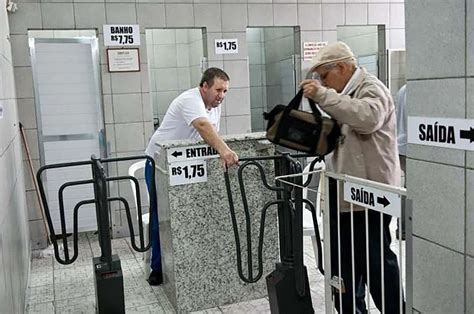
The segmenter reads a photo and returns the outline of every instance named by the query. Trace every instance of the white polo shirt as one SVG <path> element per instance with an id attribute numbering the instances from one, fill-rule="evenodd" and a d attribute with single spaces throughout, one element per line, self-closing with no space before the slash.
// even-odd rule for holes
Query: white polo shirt
<path id="1" fill-rule="evenodd" d="M 191 124 L 196 118 L 207 118 L 217 131 L 219 131 L 221 111 L 221 106 L 207 110 L 204 103 L 198 87 L 185 91 L 173 100 L 168 109 L 160 126 L 155 132 L 151 138 L 145 151 L 145 154 L 154 158 L 159 152 L 160 148 L 155 144 L 167 140 L 173 140 L 190 139 L 201 140 L 202 138 L 197 130 Z"/>

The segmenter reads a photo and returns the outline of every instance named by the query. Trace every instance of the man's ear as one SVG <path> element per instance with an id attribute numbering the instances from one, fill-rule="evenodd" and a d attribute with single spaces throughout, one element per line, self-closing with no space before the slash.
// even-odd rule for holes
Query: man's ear
<path id="1" fill-rule="evenodd" d="M 341 63 L 343 62 L 337 64 L 337 65 L 339 72 L 339 73 L 344 74 L 348 71 L 348 67 L 346 63 Z"/>

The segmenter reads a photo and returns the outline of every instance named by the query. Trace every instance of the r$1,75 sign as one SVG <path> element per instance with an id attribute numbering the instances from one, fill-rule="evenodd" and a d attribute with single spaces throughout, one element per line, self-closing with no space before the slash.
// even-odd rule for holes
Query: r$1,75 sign
<path id="1" fill-rule="evenodd" d="M 215 53 L 218 54 L 237 54 L 238 52 L 238 39 L 215 39 Z"/>
<path id="2" fill-rule="evenodd" d="M 207 164 L 205 160 L 190 160 L 192 161 L 174 162 L 169 164 L 169 172 L 170 184 L 171 186 L 188 184 L 192 183 L 205 182 L 207 181 Z"/>

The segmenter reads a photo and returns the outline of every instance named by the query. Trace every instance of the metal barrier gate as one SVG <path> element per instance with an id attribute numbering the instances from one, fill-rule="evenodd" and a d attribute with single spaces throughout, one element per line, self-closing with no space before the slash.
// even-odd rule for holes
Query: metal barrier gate
<path id="1" fill-rule="evenodd" d="M 146 252 L 151 246 L 151 231 L 148 232 L 148 243 L 145 244 L 143 225 L 142 219 L 138 219 L 139 247 L 136 242 L 130 209 L 127 199 L 120 197 L 108 197 L 108 191 L 107 182 L 125 180 L 132 180 L 135 185 L 138 217 L 142 217 L 139 182 L 134 176 L 123 176 L 107 177 L 103 167 L 103 163 L 148 159 L 154 170 L 155 164 L 153 158 L 146 156 L 136 156 L 100 159 L 92 155 L 90 160 L 46 165 L 40 168 L 37 173 L 37 179 L 50 233 L 50 239 L 54 247 L 55 258 L 61 264 L 66 265 L 71 264 L 78 258 L 78 212 L 81 206 L 95 203 L 98 229 L 98 235 L 101 252 L 101 257 L 93 257 L 96 299 L 96 312 L 101 313 L 125 313 L 125 308 L 123 278 L 119 256 L 112 253 L 110 230 L 109 207 L 109 202 L 119 202 L 123 204 L 126 212 L 131 244 L 134 250 L 140 252 Z M 69 181 L 61 185 L 58 191 L 59 207 L 61 223 L 61 231 L 58 235 L 54 229 L 43 183 L 42 174 L 47 170 L 81 166 L 90 165 L 92 178 L 88 180 L 74 181 Z M 79 201 L 75 206 L 73 212 L 73 253 L 70 257 L 66 229 L 66 223 L 63 199 L 64 191 L 71 186 L 93 185 L 94 191 L 94 199 Z M 156 200 L 156 188 L 154 183 L 151 188 L 150 200 Z M 63 257 L 61 257 L 58 243 L 58 239 L 62 239 L 63 250 Z M 152 182 L 154 182 L 154 172 L 152 172 Z M 152 226 L 148 222 L 149 229 Z"/>
<path id="2" fill-rule="evenodd" d="M 401 206 L 406 200 L 406 189 L 373 181 L 327 171 L 309 171 L 304 173 L 279 176 L 276 180 L 292 185 L 303 187 L 290 179 L 320 172 L 322 185 L 315 191 L 320 198 L 323 212 L 325 289 L 325 313 L 343 313 L 369 313 L 374 310 L 371 300 L 371 294 L 377 308 L 374 312 L 389 313 L 400 313 L 411 312 L 412 306 L 412 223 L 411 206 L 406 206 L 404 214 L 406 218 L 403 223 Z M 390 225 L 393 216 L 400 224 L 405 223 L 405 246 L 402 241 L 402 228 L 398 227 L 398 255 L 392 251 Z"/>

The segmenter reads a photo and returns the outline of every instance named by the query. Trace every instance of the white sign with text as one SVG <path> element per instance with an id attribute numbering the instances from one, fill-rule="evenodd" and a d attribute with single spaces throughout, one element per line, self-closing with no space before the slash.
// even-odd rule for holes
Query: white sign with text
<path id="1" fill-rule="evenodd" d="M 326 41 L 324 42 L 304 42 L 303 45 L 303 60 L 306 61 L 311 61 L 314 56 L 318 53 L 320 49 L 327 45 L 329 43 Z"/>
<path id="2" fill-rule="evenodd" d="M 408 143 L 464 150 L 474 151 L 474 120 L 465 119 L 445 118 L 419 117 L 413 117 L 411 115 L 408 119 L 407 139 Z"/>
<path id="3" fill-rule="evenodd" d="M 215 54 L 237 54 L 239 49 L 238 48 L 238 39 L 215 39 Z"/>
<path id="4" fill-rule="evenodd" d="M 384 213 L 397 217 L 401 217 L 401 198 L 398 194 L 386 191 L 349 182 L 344 182 L 344 199 L 345 201 Z"/>
<path id="5" fill-rule="evenodd" d="M 169 172 L 170 184 L 171 186 L 188 184 L 202 182 L 207 182 L 207 164 L 205 160 L 192 160 L 190 161 L 175 162 L 169 164 Z"/>
<path id="6" fill-rule="evenodd" d="M 207 182 L 207 159 L 219 158 L 218 152 L 213 148 L 208 145 L 195 145 L 197 146 L 181 147 L 169 148 L 167 152 L 167 156 L 170 181 L 170 186 L 203 182 Z"/>
<path id="7" fill-rule="evenodd" d="M 140 34 L 139 25 L 103 25 L 104 41 L 104 46 L 136 46 L 140 45 Z"/>
<path id="8" fill-rule="evenodd" d="M 198 145 L 196 146 L 171 148 L 167 150 L 168 163 L 173 163 L 179 161 L 186 161 L 199 159 L 202 160 L 213 158 L 218 158 L 219 156 L 218 152 L 213 148 L 207 145 Z"/>

